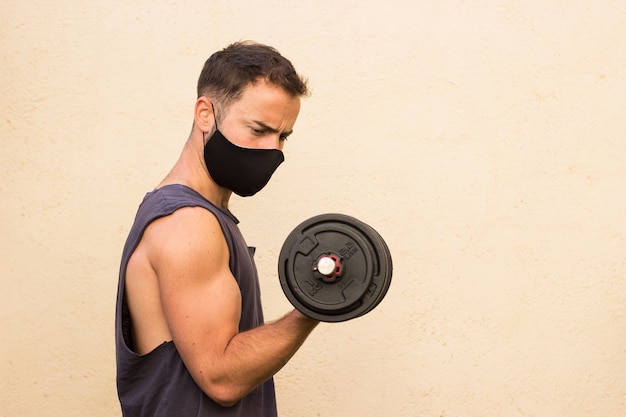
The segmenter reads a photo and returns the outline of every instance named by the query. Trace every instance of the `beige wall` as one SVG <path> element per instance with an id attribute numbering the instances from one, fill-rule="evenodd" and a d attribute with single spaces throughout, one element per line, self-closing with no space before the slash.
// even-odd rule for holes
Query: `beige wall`
<path id="1" fill-rule="evenodd" d="M 277 46 L 310 80 L 314 95 L 305 101 L 282 166 L 271 185 L 256 198 L 231 202 L 250 244 L 256 246 L 267 318 L 274 320 L 289 309 L 275 274 L 278 251 L 286 236 L 297 223 L 320 212 L 345 212 L 368 222 L 384 236 L 392 250 L 395 269 L 392 287 L 380 307 L 360 320 L 320 326 L 290 364 L 275 377 L 282 417 L 339 416 L 531 416 L 606 417 L 626 415 L 626 3 L 621 0 L 463 1 L 162 1 L 9 1 L 0 4 L 0 228 L 1 416 L 120 416 L 114 383 L 113 315 L 120 250 L 140 199 L 164 175 L 175 160 L 190 129 L 196 77 L 206 56 L 236 39 L 252 39 Z"/>

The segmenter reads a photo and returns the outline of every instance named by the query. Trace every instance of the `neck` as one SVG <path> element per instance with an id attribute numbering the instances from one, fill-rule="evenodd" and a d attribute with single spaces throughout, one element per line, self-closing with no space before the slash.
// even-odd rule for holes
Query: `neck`
<path id="1" fill-rule="evenodd" d="M 206 167 L 204 159 L 202 138 L 194 138 L 193 132 L 184 147 L 182 152 L 179 158 L 173 167 L 157 188 L 173 184 L 181 184 L 193 189 L 209 201 L 220 208 L 227 209 L 230 197 L 233 192 L 220 186 L 211 178 Z"/>

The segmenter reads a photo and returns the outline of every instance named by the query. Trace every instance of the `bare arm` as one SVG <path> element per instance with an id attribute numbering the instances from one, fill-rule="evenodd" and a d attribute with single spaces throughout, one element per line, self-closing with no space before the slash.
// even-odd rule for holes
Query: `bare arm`
<path id="1" fill-rule="evenodd" d="M 241 300 L 239 288 L 228 267 L 229 253 L 222 231 L 215 217 L 206 210 L 198 208 L 184 208 L 154 223 L 146 232 L 149 244 L 150 262 L 158 278 L 164 315 L 173 340 L 185 364 L 195 381 L 207 395 L 222 405 L 232 405 L 283 367 L 305 340 L 318 323 L 295 310 L 275 322 L 244 332 L 238 332 L 241 309 Z"/>

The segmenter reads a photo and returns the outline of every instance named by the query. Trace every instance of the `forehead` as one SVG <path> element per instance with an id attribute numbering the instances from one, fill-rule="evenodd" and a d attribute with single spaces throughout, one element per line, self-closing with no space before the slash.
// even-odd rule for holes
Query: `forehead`
<path id="1" fill-rule="evenodd" d="M 263 80 L 260 80 L 255 83 L 248 85 L 244 90 L 240 98 L 229 106 L 226 116 L 231 115 L 232 117 L 250 119 L 262 121 L 273 126 L 284 126 L 288 127 L 293 126 L 300 110 L 300 97 L 293 96 L 280 87 L 270 84 Z"/>

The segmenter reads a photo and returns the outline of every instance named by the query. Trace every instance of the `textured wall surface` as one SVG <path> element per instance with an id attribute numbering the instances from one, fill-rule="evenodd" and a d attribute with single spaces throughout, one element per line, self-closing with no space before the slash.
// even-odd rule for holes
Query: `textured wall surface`
<path id="1" fill-rule="evenodd" d="M 113 318 L 119 256 L 139 200 L 170 170 L 191 128 L 196 79 L 206 57 L 234 40 L 251 39 L 277 46 L 310 79 L 313 95 L 305 100 L 283 164 L 268 187 L 256 197 L 231 201 L 249 244 L 256 246 L 267 319 L 276 319 L 290 309 L 276 278 L 277 256 L 285 236 L 301 221 L 320 212 L 343 212 L 364 220 L 384 235 L 394 258 L 394 280 L 385 301 L 369 315 L 343 324 L 322 324 L 276 379 L 281 417 L 411 417 L 526 416 L 611 417 L 626 416 L 626 3 L 620 0 L 577 2 L 561 0 L 389 1 L 161 1 L 6 1 L 0 7 L 0 416 L 120 416 L 115 389 Z"/>

